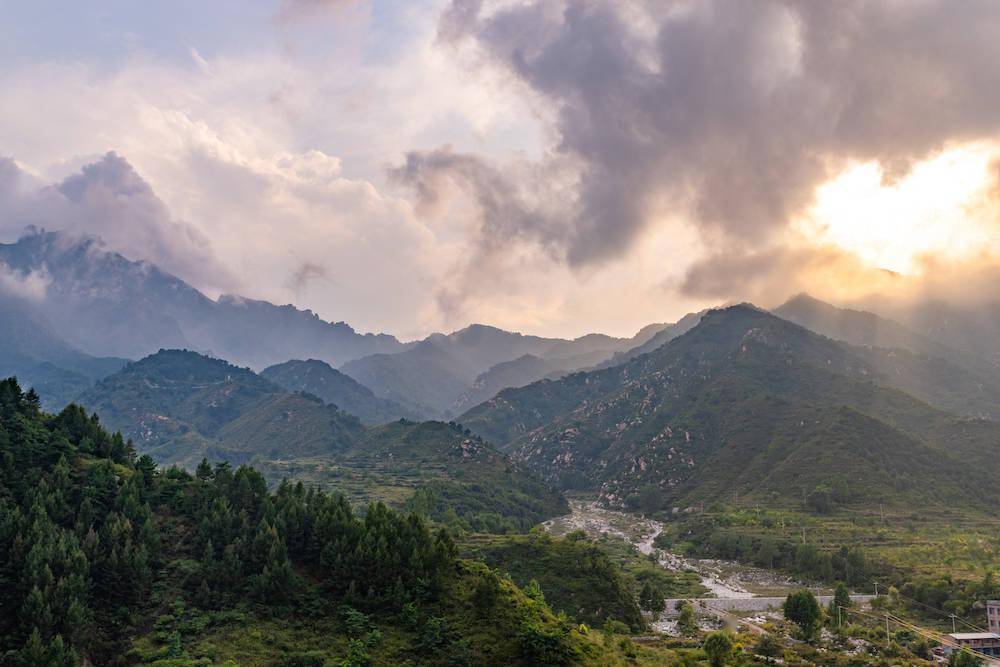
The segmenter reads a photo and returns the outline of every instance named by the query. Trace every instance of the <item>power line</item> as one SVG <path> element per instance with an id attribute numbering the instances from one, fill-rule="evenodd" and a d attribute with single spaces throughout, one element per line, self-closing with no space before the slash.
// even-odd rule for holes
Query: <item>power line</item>
<path id="1" fill-rule="evenodd" d="M 889 635 L 888 624 L 890 619 L 894 621 L 899 625 L 912 631 L 921 636 L 953 649 L 967 651 L 977 657 L 985 660 L 987 664 L 994 664 L 996 658 L 966 646 L 962 646 L 955 640 L 946 634 L 918 626 L 886 612 L 884 618 L 887 625 L 887 644 Z M 853 613 L 880 622 L 884 619 L 878 616 L 847 607 L 840 607 L 844 612 Z"/>
<path id="2" fill-rule="evenodd" d="M 931 610 L 938 612 L 943 615 L 959 622 L 971 628 L 981 632 L 987 632 L 987 629 L 964 620 L 954 614 L 927 604 L 897 592 L 898 596 Z"/>

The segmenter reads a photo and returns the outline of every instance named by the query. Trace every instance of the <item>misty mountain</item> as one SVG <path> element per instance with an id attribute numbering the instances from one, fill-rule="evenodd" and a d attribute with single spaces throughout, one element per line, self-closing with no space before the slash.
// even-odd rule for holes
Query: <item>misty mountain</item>
<path id="1" fill-rule="evenodd" d="M 634 338 L 616 338 L 600 334 L 590 334 L 571 340 L 537 337 L 507 331 L 484 325 L 473 325 L 451 334 L 434 334 L 400 353 L 372 355 L 346 363 L 341 370 L 372 390 L 377 395 L 407 406 L 426 417 L 450 416 L 508 386 L 507 382 L 528 383 L 555 373 L 565 372 L 591 366 L 656 334 L 664 324 L 646 326 Z M 519 360 L 511 366 L 504 365 Z"/>
<path id="2" fill-rule="evenodd" d="M 309 393 L 335 405 L 342 410 L 358 417 L 363 423 L 371 425 L 382 424 L 398 420 L 402 418 L 415 419 L 417 415 L 395 402 L 377 397 L 366 387 L 322 361 L 311 359 L 309 360 L 294 360 L 272 366 L 263 370 L 260 375 L 289 391 Z"/>
<path id="3" fill-rule="evenodd" d="M 544 378 L 554 379 L 570 371 L 587 365 L 577 362 L 579 358 L 574 357 L 568 365 L 566 360 L 549 360 L 531 354 L 527 354 L 510 361 L 499 363 L 477 376 L 472 385 L 455 400 L 453 407 L 456 411 L 467 409 L 491 398 L 505 388 L 520 387 Z"/>
<path id="4" fill-rule="evenodd" d="M 855 353 L 865 359 L 881 375 L 883 383 L 898 388 L 935 405 L 957 413 L 1000 420 L 1000 370 L 975 354 L 961 351 L 917 333 L 896 322 L 869 312 L 835 307 L 806 295 L 798 295 L 773 311 L 777 315 L 823 335 L 858 346 Z"/>
<path id="5" fill-rule="evenodd" d="M 903 349 L 918 353 L 948 358 L 958 356 L 957 350 L 919 334 L 894 321 L 866 311 L 836 307 L 803 293 L 792 298 L 772 311 L 777 316 L 834 339 L 861 346 Z"/>
<path id="6" fill-rule="evenodd" d="M 628 506 L 641 493 L 667 504 L 691 502 L 737 492 L 742 497 L 798 502 L 820 484 L 845 486 L 852 500 L 955 502 L 984 508 L 1000 495 L 988 480 L 1000 471 L 996 457 L 1000 426 L 993 422 L 958 417 L 884 384 L 878 368 L 854 349 L 747 305 L 708 312 L 698 326 L 658 349 L 618 366 L 506 390 L 460 417 L 463 424 L 497 443 L 557 486 L 597 491 L 609 503 Z"/>
<path id="7" fill-rule="evenodd" d="M 696 326 L 707 311 L 701 311 L 696 313 L 689 313 L 674 323 L 657 326 L 644 341 L 639 341 L 640 336 L 636 336 L 636 345 L 620 352 L 615 353 L 612 357 L 599 364 L 595 364 L 596 367 L 607 367 L 619 365 L 643 354 L 653 351 Z"/>
<path id="8" fill-rule="evenodd" d="M 975 355 L 993 365 L 1000 367 L 1000 303 L 993 301 L 967 303 L 959 295 L 953 300 L 931 299 L 901 302 L 890 299 L 875 298 L 862 301 L 861 306 L 897 321 L 921 335 L 952 348 Z"/>
<path id="9" fill-rule="evenodd" d="M 187 348 L 217 355 L 258 369 L 293 358 L 319 358 L 335 365 L 369 354 L 405 349 L 392 335 L 358 334 L 348 324 L 326 322 L 310 311 L 232 296 L 212 300 L 182 280 L 149 263 L 132 261 L 120 254 L 106 250 L 97 239 L 68 236 L 59 232 L 32 233 L 11 244 L 0 244 L 0 260 L 19 276 L 39 276 L 46 281 L 45 297 L 31 306 L 72 344 L 91 355 L 139 358 L 161 349 Z"/>
<path id="10" fill-rule="evenodd" d="M 97 380 L 117 371 L 127 362 L 123 359 L 91 356 L 72 346 L 56 334 L 49 325 L 34 312 L 30 303 L 0 291 L 0 377 L 17 376 L 24 387 L 33 387 L 42 399 L 44 409 L 59 410 Z"/>

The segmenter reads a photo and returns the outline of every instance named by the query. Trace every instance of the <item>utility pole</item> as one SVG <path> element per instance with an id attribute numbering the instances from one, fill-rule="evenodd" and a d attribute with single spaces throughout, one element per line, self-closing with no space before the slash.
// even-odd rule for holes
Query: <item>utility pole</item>
<path id="1" fill-rule="evenodd" d="M 953 629 L 953 633 L 957 632 L 956 631 L 956 624 L 955 626 L 956 616 L 953 614 L 951 614 L 950 617 L 952 621 Z"/>
<path id="2" fill-rule="evenodd" d="M 889 616 L 887 613 L 885 617 L 886 625 L 886 632 L 887 644 L 891 641 L 890 637 L 889 622 Z"/>
<path id="3" fill-rule="evenodd" d="M 838 628 L 841 627 L 841 606 L 837 604 L 838 624 Z"/>
<path id="4" fill-rule="evenodd" d="M 875 589 L 875 596 L 877 599 L 878 595 L 878 584 L 877 580 L 874 581 Z"/>

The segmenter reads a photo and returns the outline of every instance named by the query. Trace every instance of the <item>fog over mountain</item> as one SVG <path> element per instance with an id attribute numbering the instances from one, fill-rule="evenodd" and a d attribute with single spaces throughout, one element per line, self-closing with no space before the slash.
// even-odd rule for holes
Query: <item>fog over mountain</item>
<path id="1" fill-rule="evenodd" d="M 180 279 L 149 262 L 136 262 L 108 249 L 99 239 L 62 232 L 34 232 L 11 244 L 0 244 L 0 263 L 25 281 L 36 275 L 45 284 L 40 297 L 26 302 L 31 310 L 46 318 L 68 342 L 93 355 L 141 358 L 161 348 L 189 348 L 214 354 L 238 364 L 261 368 L 293 358 L 321 357 L 335 364 L 370 353 L 401 350 L 404 346 L 392 336 L 383 334 L 358 334 L 344 322 L 325 322 L 312 312 L 228 295 L 213 300 Z"/>

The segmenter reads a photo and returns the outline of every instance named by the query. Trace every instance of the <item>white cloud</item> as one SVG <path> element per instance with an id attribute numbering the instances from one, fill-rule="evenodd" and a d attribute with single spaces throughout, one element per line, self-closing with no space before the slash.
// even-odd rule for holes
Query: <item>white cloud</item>
<path id="1" fill-rule="evenodd" d="M 0 261 L 0 293 L 31 301 L 39 301 L 45 297 L 50 280 L 47 274 L 41 270 L 32 271 L 26 274 L 15 270 Z"/>

